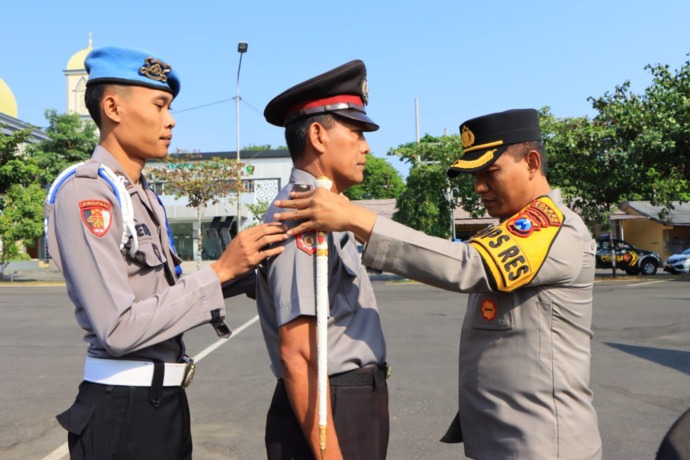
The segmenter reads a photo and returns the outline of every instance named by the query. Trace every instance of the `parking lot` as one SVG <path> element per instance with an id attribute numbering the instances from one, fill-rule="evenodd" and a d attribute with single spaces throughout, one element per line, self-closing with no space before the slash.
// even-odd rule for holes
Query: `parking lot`
<path id="1" fill-rule="evenodd" d="M 652 459 L 663 435 L 676 418 L 690 406 L 690 314 L 690 276 L 657 275 L 649 277 L 598 278 L 595 289 L 592 383 L 604 446 L 604 459 Z M 2 376 L 0 435 L 0 459 L 26 459 L 63 458 L 66 434 L 53 418 L 72 403 L 81 375 L 85 348 L 63 285 L 0 284 L 0 335 Z M 461 447 L 437 442 L 456 412 L 459 333 L 467 297 L 403 280 L 385 278 L 374 281 L 392 366 L 390 385 L 391 437 L 389 459 L 463 459 Z M 252 300 L 237 297 L 228 302 L 230 322 L 236 332 L 231 339 L 220 343 L 210 326 L 203 326 L 185 335 L 190 356 L 201 356 L 194 382 L 188 390 L 192 413 L 195 459 L 264 459 L 263 426 L 274 383 Z"/>

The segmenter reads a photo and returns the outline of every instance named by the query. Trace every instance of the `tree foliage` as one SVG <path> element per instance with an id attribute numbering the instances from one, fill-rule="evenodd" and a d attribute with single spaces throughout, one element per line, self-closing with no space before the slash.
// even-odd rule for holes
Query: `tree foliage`
<path id="1" fill-rule="evenodd" d="M 46 189 L 56 176 L 69 164 L 89 158 L 97 142 L 94 124 L 84 123 L 77 114 L 59 114 L 54 110 L 47 110 L 45 114 L 50 126 L 44 131 L 49 135 L 49 139 L 33 144 L 28 143 L 31 138 L 31 130 L 27 129 L 16 132 L 8 136 L 0 136 L 0 239 L 2 243 L 2 254 L 0 258 L 0 267 L 4 267 L 16 253 L 18 248 L 17 244 L 21 241 L 30 246 L 35 238 L 41 236 L 43 229 L 43 203 L 45 199 Z"/>
<path id="2" fill-rule="evenodd" d="M 364 178 L 363 182 L 348 189 L 344 193 L 350 200 L 377 199 L 397 198 L 401 194 L 405 187 L 403 180 L 393 166 L 385 159 L 376 157 L 368 153 L 364 173 Z"/>
<path id="3" fill-rule="evenodd" d="M 447 177 L 447 169 L 462 153 L 462 144 L 459 135 L 437 137 L 426 135 L 417 143 L 408 143 L 391 150 L 388 154 L 400 157 L 403 161 L 412 165 L 407 180 L 406 188 L 397 201 L 397 212 L 393 215 L 394 220 L 431 235 L 446 237 L 451 235 L 451 213 L 456 206 L 460 206 L 474 216 L 482 215 L 484 211 L 473 189 L 473 183 L 471 175 L 463 174 L 451 179 Z"/>
<path id="4" fill-rule="evenodd" d="M 652 82 L 641 94 L 633 93 L 629 80 L 598 98 L 589 98 L 598 114 L 594 119 L 598 123 L 611 127 L 614 136 L 621 150 L 627 153 L 630 162 L 639 168 L 643 199 L 669 208 L 672 201 L 690 201 L 690 59 L 677 70 L 673 72 L 668 65 L 648 65 L 645 69 L 649 71 L 653 77 Z"/>
<path id="5" fill-rule="evenodd" d="M 263 221 L 264 216 L 271 204 L 271 201 L 261 200 L 257 200 L 257 202 L 252 204 L 252 203 L 246 205 L 252 214 L 253 218 L 252 227 L 259 224 Z"/>
<path id="6" fill-rule="evenodd" d="M 27 185 L 36 181 L 37 176 L 40 172 L 37 166 L 21 155 L 20 151 L 20 147 L 30 139 L 31 129 L 25 129 L 5 136 L 0 134 L 0 197 L 6 193 L 12 185 L 17 184 Z"/>
<path id="7" fill-rule="evenodd" d="M 46 193 L 42 187 L 36 184 L 26 185 L 16 184 L 11 186 L 0 200 L 0 245 L 2 249 L 0 256 L 0 281 L 8 263 L 18 253 L 17 242 L 24 241 L 30 246 L 36 238 L 43 234 L 43 203 Z"/>
<path id="8" fill-rule="evenodd" d="M 50 139 L 27 146 L 27 157 L 41 169 L 40 183 L 45 186 L 50 184 L 58 174 L 68 166 L 75 163 L 89 159 L 98 141 L 95 124 L 90 121 L 84 121 L 77 113 L 70 113 L 58 114 L 54 109 L 45 111 L 45 116 L 49 123 L 49 127 L 45 130 Z"/>

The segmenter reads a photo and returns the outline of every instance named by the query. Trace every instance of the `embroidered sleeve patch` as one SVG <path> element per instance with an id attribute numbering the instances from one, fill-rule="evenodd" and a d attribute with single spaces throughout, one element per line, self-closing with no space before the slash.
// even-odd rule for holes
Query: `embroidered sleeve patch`
<path id="1" fill-rule="evenodd" d="M 101 200 L 94 199 L 92 200 L 79 201 L 79 206 L 82 219 L 87 228 L 95 235 L 99 237 L 106 235 L 111 225 L 112 221 L 111 205 L 109 202 Z"/>
<path id="2" fill-rule="evenodd" d="M 296 243 L 299 249 L 310 255 L 315 254 L 316 250 L 316 236 L 312 231 L 307 233 L 299 234 L 296 238 Z"/>
<path id="3" fill-rule="evenodd" d="M 560 230 L 564 220 L 564 216 L 549 197 L 545 196 L 535 200 L 514 216 L 508 219 L 499 225 L 487 228 L 472 238 L 469 243 L 478 251 L 488 269 L 499 291 L 509 292 L 527 284 L 535 277 L 544 262 L 552 244 Z"/>

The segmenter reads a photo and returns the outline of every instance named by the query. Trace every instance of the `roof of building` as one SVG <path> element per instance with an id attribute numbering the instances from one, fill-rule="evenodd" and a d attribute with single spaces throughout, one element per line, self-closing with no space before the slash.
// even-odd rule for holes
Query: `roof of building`
<path id="1" fill-rule="evenodd" d="M 10 88 L 1 77 L 0 79 L 0 113 L 8 115 L 15 118 L 18 116 L 18 107 L 14 95 Z"/>
<path id="2" fill-rule="evenodd" d="M 370 210 L 380 216 L 390 219 L 392 218 L 392 216 L 396 209 L 396 199 L 375 199 L 373 200 L 353 200 L 353 204 L 354 203 L 365 208 Z"/>
<path id="3" fill-rule="evenodd" d="M 374 200 L 353 200 L 354 203 L 370 210 L 380 216 L 385 217 L 390 219 L 396 210 L 396 199 L 376 199 Z M 454 210 L 454 219 L 456 224 L 469 225 L 489 225 L 498 223 L 499 219 L 491 217 L 486 213 L 482 216 L 477 218 L 471 217 L 469 213 L 460 207 L 456 207 Z"/>
<path id="4" fill-rule="evenodd" d="M 690 226 L 690 203 L 672 202 L 673 208 L 664 219 L 659 218 L 659 213 L 665 208 L 662 206 L 656 206 L 647 201 L 629 201 L 623 203 L 618 207 L 625 212 L 630 213 L 645 217 L 657 222 L 664 224 L 668 224 L 676 226 Z"/>
<path id="5" fill-rule="evenodd" d="M 49 139 L 49 137 L 46 133 L 35 127 L 16 118 L 4 113 L 0 113 L 0 134 L 9 135 L 17 131 L 25 129 L 32 129 L 32 135 L 29 141 L 32 142 L 37 142 Z"/>

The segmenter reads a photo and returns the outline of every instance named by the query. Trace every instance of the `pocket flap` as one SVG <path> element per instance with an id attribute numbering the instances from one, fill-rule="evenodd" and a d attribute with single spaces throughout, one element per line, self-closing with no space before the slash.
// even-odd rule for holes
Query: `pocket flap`
<path id="1" fill-rule="evenodd" d="M 94 411 L 95 407 L 84 404 L 78 401 L 76 401 L 68 410 L 56 416 L 57 420 L 62 427 L 69 432 L 78 435 L 80 435 L 88 425 Z"/>

